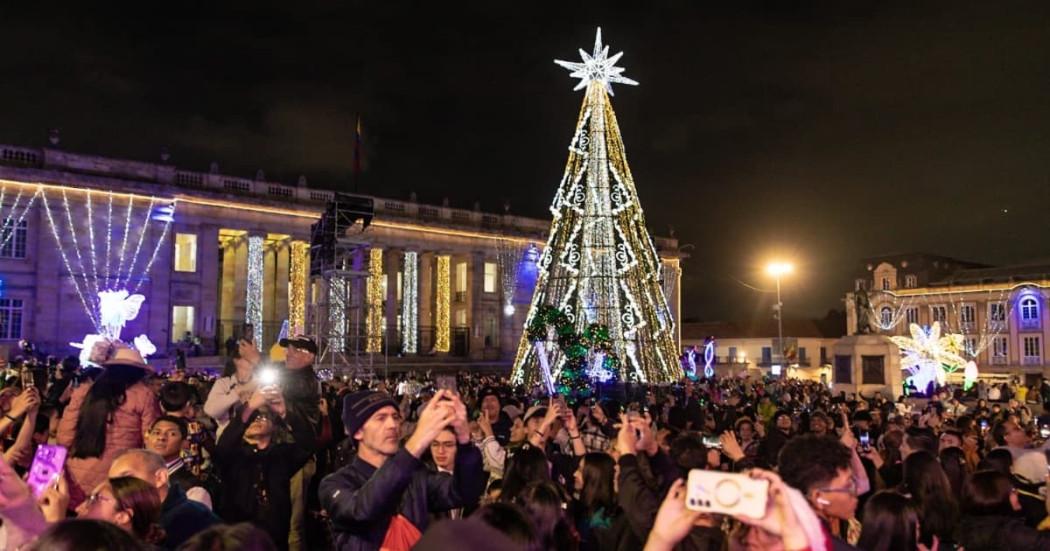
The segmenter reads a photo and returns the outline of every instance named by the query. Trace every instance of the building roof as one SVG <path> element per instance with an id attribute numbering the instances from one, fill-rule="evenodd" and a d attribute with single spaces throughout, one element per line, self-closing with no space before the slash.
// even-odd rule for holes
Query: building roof
<path id="1" fill-rule="evenodd" d="M 688 322 L 682 324 L 682 340 L 701 340 L 709 336 L 725 339 L 734 338 L 777 338 L 778 330 L 776 320 L 770 319 L 751 322 L 718 321 L 714 322 Z M 791 337 L 800 338 L 839 338 L 845 334 L 845 328 L 830 327 L 821 320 L 796 320 L 786 319 L 783 325 L 783 333 L 785 338 Z"/>
<path id="2" fill-rule="evenodd" d="M 947 276 L 930 283 L 931 286 L 937 286 L 1017 281 L 1046 279 L 1050 279 L 1050 263 L 1038 263 L 1034 264 L 1012 265 L 1006 266 L 960 269 Z"/>

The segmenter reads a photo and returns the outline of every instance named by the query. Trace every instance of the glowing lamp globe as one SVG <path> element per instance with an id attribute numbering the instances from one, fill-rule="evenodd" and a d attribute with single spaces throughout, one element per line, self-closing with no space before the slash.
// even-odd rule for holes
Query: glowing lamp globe
<path id="1" fill-rule="evenodd" d="M 508 304 L 504 306 L 503 312 L 506 317 L 508 317 L 513 316 L 516 310 L 514 305 L 510 304 Z"/>

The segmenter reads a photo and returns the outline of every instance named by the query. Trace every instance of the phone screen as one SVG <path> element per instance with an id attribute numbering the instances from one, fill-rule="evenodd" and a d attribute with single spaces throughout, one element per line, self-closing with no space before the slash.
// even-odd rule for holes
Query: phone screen
<path id="1" fill-rule="evenodd" d="M 26 481 L 35 496 L 39 497 L 50 484 L 54 483 L 61 474 L 67 455 L 67 449 L 62 446 L 45 444 L 38 446 Z"/>
<path id="2" fill-rule="evenodd" d="M 859 440 L 862 448 L 866 450 L 870 448 L 870 434 L 867 432 L 861 432 Z"/>

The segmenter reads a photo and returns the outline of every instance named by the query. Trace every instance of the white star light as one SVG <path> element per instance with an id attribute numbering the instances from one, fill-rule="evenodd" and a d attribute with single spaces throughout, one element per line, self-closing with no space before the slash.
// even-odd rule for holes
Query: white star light
<path id="1" fill-rule="evenodd" d="M 592 81 L 598 81 L 604 84 L 608 93 L 614 95 L 611 86 L 612 82 L 637 86 L 638 82 L 622 75 L 624 68 L 614 66 L 623 54 L 622 51 L 608 58 L 609 47 L 602 45 L 600 26 L 597 30 L 593 54 L 589 54 L 583 50 L 579 50 L 583 62 L 573 62 L 558 60 L 554 60 L 556 64 L 572 71 L 570 77 L 581 79 L 574 90 L 580 90 L 586 87 Z"/>

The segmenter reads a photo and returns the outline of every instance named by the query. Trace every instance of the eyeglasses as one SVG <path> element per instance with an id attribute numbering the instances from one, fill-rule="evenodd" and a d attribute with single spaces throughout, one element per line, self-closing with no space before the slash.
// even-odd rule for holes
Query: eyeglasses
<path id="1" fill-rule="evenodd" d="M 454 449 L 456 446 L 456 442 L 439 442 L 435 441 L 431 443 L 431 448 L 437 448 Z"/>
<path id="2" fill-rule="evenodd" d="M 855 480 L 851 479 L 848 486 L 844 488 L 818 488 L 817 490 L 824 493 L 843 493 L 853 497 L 857 497 L 857 485 Z"/>
<path id="3" fill-rule="evenodd" d="M 115 498 L 110 497 L 98 492 L 99 493 L 94 493 L 87 497 L 86 500 L 90 505 L 94 505 L 96 503 L 100 501 L 111 501 L 116 502 Z"/>

